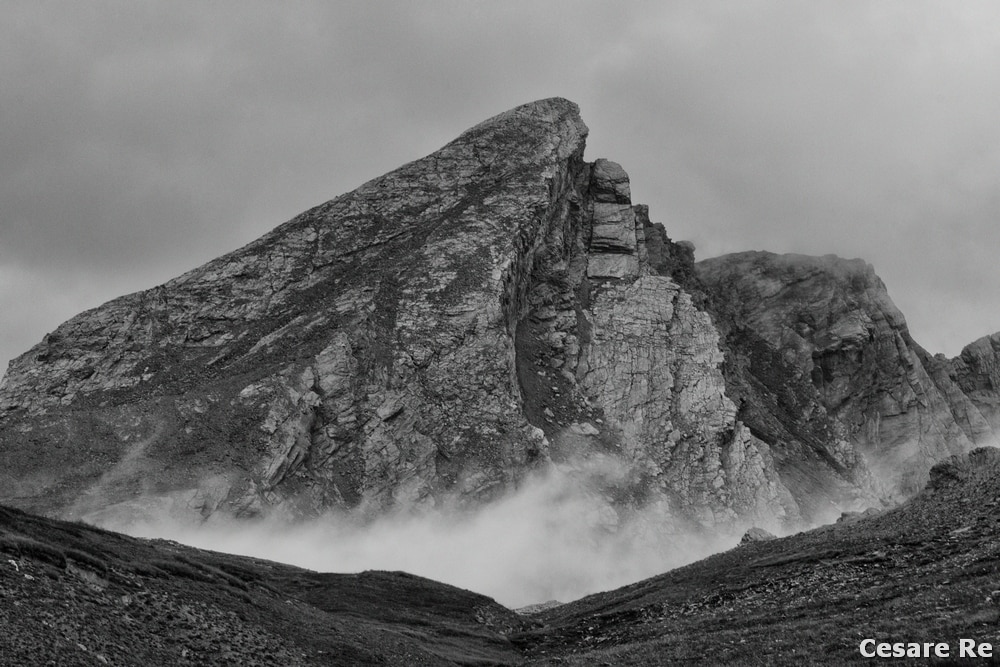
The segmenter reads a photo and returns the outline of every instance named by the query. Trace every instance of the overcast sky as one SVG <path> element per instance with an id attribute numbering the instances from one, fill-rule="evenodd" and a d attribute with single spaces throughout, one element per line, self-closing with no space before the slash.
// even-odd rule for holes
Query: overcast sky
<path id="1" fill-rule="evenodd" d="M 577 102 L 591 131 L 586 157 L 618 160 L 631 176 L 634 202 L 650 204 L 652 219 L 664 222 L 671 237 L 694 241 L 699 258 L 748 249 L 862 257 L 873 263 L 908 320 L 915 338 L 932 352 L 958 353 L 963 345 L 1000 327 L 1000 128 L 1000 2 L 727 1 L 657 2 L 419 2 L 42 2 L 2 1 L 0 65 L 0 369 L 71 315 L 127 292 L 148 288 L 246 243 L 298 213 L 436 149 L 473 124 L 523 102 L 559 95 Z"/>

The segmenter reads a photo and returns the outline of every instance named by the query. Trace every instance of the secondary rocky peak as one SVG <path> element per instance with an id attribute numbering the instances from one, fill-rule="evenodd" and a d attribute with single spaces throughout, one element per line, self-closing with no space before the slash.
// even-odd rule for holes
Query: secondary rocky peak
<path id="1" fill-rule="evenodd" d="M 1000 333 L 978 339 L 965 347 L 957 358 L 941 363 L 944 367 L 943 372 L 958 385 L 963 393 L 968 396 L 975 408 L 974 412 L 981 414 L 989 424 L 989 433 L 1000 433 Z"/>
<path id="2" fill-rule="evenodd" d="M 774 339 L 784 337 L 785 342 L 795 341 L 821 327 L 833 346 L 838 341 L 848 339 L 860 342 L 875 325 L 874 318 L 901 332 L 907 331 L 904 317 L 892 302 L 883 283 L 871 265 L 859 259 L 843 259 L 833 255 L 817 257 L 794 254 L 779 255 L 766 252 L 743 252 L 698 262 L 698 273 L 704 282 L 714 285 L 724 285 L 739 292 L 727 301 L 732 305 L 732 315 L 758 328 L 767 330 Z M 828 326 L 822 321 L 829 311 L 842 316 L 838 321 Z"/>
<path id="3" fill-rule="evenodd" d="M 930 466 L 942 458 L 993 441 L 993 431 L 983 413 L 955 381 L 955 372 L 930 357 L 910 336 L 905 320 L 871 266 L 861 260 L 844 260 L 832 255 L 817 257 L 751 252 L 724 256 L 698 262 L 698 275 L 712 294 L 718 320 L 731 332 L 732 346 L 752 356 L 753 345 L 765 344 L 789 369 L 782 382 L 771 382 L 771 389 L 778 397 L 794 385 L 797 399 L 813 405 L 813 418 L 798 422 L 793 431 L 809 422 L 820 423 L 838 445 L 820 449 L 851 468 L 864 461 L 891 494 L 910 495 L 923 487 Z M 976 370 L 965 373 L 968 385 L 976 385 Z M 978 368 L 976 353 L 968 352 L 968 363 Z M 802 415 L 801 405 L 784 410 L 788 414 Z M 766 378 L 768 371 L 762 367 L 752 372 Z"/>

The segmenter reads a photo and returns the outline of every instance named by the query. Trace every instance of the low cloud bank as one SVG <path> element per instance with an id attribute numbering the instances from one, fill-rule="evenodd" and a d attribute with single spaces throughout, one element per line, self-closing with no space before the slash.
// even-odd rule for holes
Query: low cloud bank
<path id="1" fill-rule="evenodd" d="M 528 478 L 515 492 L 473 511 L 440 510 L 390 514 L 365 523 L 336 511 L 307 521 L 273 517 L 240 521 L 216 514 L 202 524 L 160 508 L 186 506 L 186 499 L 145 497 L 132 504 L 102 508 L 82 517 L 104 527 L 137 536 L 169 539 L 202 548 L 269 559 L 319 571 L 349 573 L 367 570 L 401 570 L 491 596 L 512 609 L 553 599 L 565 602 L 647 578 L 737 545 L 742 534 L 720 529 L 711 533 L 678 522 L 664 502 L 626 509 L 610 500 L 613 490 L 629 486 L 629 471 L 611 456 L 593 455 L 573 461 L 573 465 L 553 466 Z M 919 454 L 916 442 L 900 446 L 891 460 L 868 461 L 876 487 L 892 488 L 898 482 L 902 461 Z M 812 525 L 835 521 L 845 509 L 861 510 L 869 505 L 862 502 L 848 507 L 833 506 Z M 761 527 L 776 530 L 765 522 Z"/>
<path id="2" fill-rule="evenodd" d="M 552 468 L 529 479 L 517 491 L 474 512 L 441 512 L 387 516 L 363 525 L 333 513 L 314 519 L 291 523 L 274 518 L 251 521 L 225 521 L 216 516 L 206 523 L 195 525 L 172 518 L 146 519 L 125 524 L 111 520 L 100 521 L 104 526 L 139 536 L 170 539 L 197 547 L 265 558 L 326 572 L 357 572 L 365 570 L 401 570 L 485 594 L 512 608 L 554 599 L 566 602 L 594 592 L 612 589 L 665 571 L 737 544 L 736 535 L 707 536 L 674 525 L 663 507 L 653 506 L 624 513 L 616 511 L 600 489 L 622 472 L 609 459 L 598 459 L 572 469 Z"/>

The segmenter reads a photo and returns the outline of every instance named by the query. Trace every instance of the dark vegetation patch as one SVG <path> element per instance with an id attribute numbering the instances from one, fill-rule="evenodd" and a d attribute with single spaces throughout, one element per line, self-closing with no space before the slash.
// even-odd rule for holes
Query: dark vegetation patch
<path id="1" fill-rule="evenodd" d="M 62 550 L 35 539 L 18 535 L 6 535 L 0 535 L 0 551 L 13 555 L 36 560 L 52 564 L 62 568 L 66 567 L 66 556 Z"/>

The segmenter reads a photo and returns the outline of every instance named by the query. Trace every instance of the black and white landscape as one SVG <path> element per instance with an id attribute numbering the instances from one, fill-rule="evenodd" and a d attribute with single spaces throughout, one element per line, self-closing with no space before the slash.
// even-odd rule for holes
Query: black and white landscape
<path id="1" fill-rule="evenodd" d="M 993 304 L 997 151 L 991 59 L 1000 48 L 992 5 L 783 3 L 602 6 L 431 4 L 231 7 L 19 6 L 11 9 L 7 136 L 0 256 L 3 355 L 11 357 L 0 392 L 0 664 L 123 664 L 836 664 L 896 653 L 911 660 L 988 659 L 1000 639 L 999 488 L 1000 310 Z"/>

